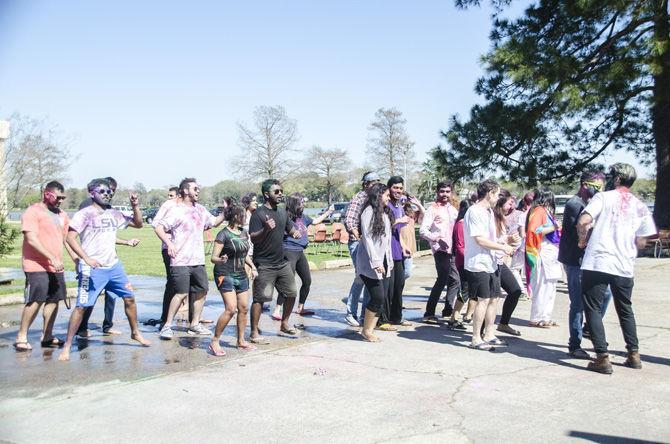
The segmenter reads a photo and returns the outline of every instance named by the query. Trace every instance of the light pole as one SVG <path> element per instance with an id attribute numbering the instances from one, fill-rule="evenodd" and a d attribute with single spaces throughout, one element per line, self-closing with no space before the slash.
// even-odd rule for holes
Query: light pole
<path id="1" fill-rule="evenodd" d="M 5 175 L 6 154 L 5 153 L 5 140 L 9 138 L 10 130 L 9 123 L 8 121 L 0 120 L 0 220 L 4 220 L 7 216 L 8 209 L 7 206 L 7 187 Z"/>

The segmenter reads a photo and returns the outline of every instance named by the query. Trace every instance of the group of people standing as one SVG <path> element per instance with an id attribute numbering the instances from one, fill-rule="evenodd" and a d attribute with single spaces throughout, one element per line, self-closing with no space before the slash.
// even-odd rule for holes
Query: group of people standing
<path id="1" fill-rule="evenodd" d="M 582 175 L 578 192 L 566 205 L 562 228 L 556 220 L 553 193 L 542 187 L 517 200 L 490 178 L 479 183 L 475 195 L 458 202 L 451 181 L 438 182 L 434 202 L 424 208 L 419 200 L 405 191 L 403 177 L 393 176 L 384 185 L 375 171 L 363 174 L 361 191 L 353 197 L 343 218 L 356 275 L 346 300 L 346 323 L 360 328 L 364 341 L 380 342 L 375 330 L 388 331 L 412 324 L 403 318 L 403 293 L 406 279 L 411 275 L 412 255 L 416 249 L 415 226 L 419 224 L 419 235 L 429 243 L 438 275 L 429 295 L 422 321 L 437 324 L 436 310 L 443 290 L 447 289 L 442 315 L 450 329 L 467 330 L 466 323 L 472 323 L 471 348 L 483 351 L 508 344 L 495 333 L 522 335 L 509 324 L 520 297 L 525 293 L 531 298 L 530 326 L 547 329 L 558 325 L 552 318 L 557 282 L 566 271 L 570 298 L 569 353 L 574 358 L 592 359 L 581 347 L 585 318 L 597 356 L 588 368 L 603 373 L 612 373 L 602 320 L 609 296 L 614 300 L 629 353 L 625 365 L 641 368 L 632 304 L 633 266 L 638 246 L 657 231 L 647 207 L 629 192 L 636 176 L 632 165 L 614 164 L 607 173 L 587 172 Z M 200 190 L 195 178 L 185 178 L 171 193 L 151 223 L 162 242 L 162 254 L 167 276 L 161 319 L 154 320 L 162 340 L 172 340 L 177 313 L 188 311 L 188 334 L 210 336 L 209 352 L 216 356 L 226 355 L 219 341 L 226 326 L 237 315 L 237 348 L 250 351 L 267 342 L 258 326 L 264 303 L 270 302 L 277 290 L 277 305 L 272 317 L 279 322 L 279 333 L 294 336 L 299 331 L 288 322 L 298 297 L 296 313 L 306 316 L 314 313 L 304 308 L 312 279 L 304 252 L 308 245 L 308 225 L 321 222 L 333 209 L 312 220 L 304 214 L 304 199 L 298 192 L 286 197 L 286 209 L 281 182 L 269 178 L 261 184 L 262 206 L 251 193 L 238 201 L 226 199 L 216 217 L 198 203 Z M 26 276 L 25 305 L 15 345 L 17 351 L 31 350 L 26 333 L 43 305 L 42 347 L 63 347 L 59 360 L 68 360 L 74 336 L 87 336 L 87 319 L 99 295 L 106 292 L 104 334 L 119 333 L 111 329 L 114 299 L 122 297 L 133 340 L 144 346 L 150 345 L 138 328 L 134 291 L 116 254 L 116 244 L 137 246 L 138 239 L 124 240 L 117 237 L 118 229 L 143 227 L 137 196 L 129 194 L 132 215 L 127 216 L 110 206 L 117 186 L 112 178 L 94 179 L 88 185 L 90 198 L 71 219 L 59 208 L 65 198 L 63 185 L 52 181 L 45 186 L 42 201 L 29 207 L 22 217 L 23 245 L 23 266 Z M 78 287 L 76 306 L 72 313 L 65 342 L 52 334 L 59 301 L 65 299 L 62 252 L 63 245 L 77 267 Z M 227 222 L 216 236 L 211 257 L 215 285 L 221 294 L 225 308 L 217 320 L 213 332 L 203 325 L 202 312 L 208 288 L 203 232 Z M 250 337 L 245 339 L 249 288 L 253 288 Z M 505 300 L 497 327 L 495 321 L 503 289 Z M 301 285 L 299 292 L 294 274 L 299 274 Z"/>

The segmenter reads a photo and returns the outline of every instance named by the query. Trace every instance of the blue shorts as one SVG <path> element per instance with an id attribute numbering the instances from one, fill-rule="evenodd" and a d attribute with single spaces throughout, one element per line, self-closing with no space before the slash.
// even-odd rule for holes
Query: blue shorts
<path id="1" fill-rule="evenodd" d="M 116 297 L 120 297 L 125 298 L 134 296 L 133 289 L 126 275 L 121 262 L 118 262 L 113 266 L 109 268 L 92 268 L 80 260 L 77 268 L 78 274 L 78 290 L 76 306 L 85 308 L 94 306 L 99 295 L 104 290 Z"/>
<path id="2" fill-rule="evenodd" d="M 236 293 L 240 293 L 248 291 L 249 287 L 249 280 L 246 276 L 242 277 L 229 276 L 219 275 L 215 275 L 215 282 L 219 290 L 226 293 L 235 291 Z"/>

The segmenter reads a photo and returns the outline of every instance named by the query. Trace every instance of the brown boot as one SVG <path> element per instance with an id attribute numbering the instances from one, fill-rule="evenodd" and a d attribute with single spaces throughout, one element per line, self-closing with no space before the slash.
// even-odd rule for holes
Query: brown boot
<path id="1" fill-rule="evenodd" d="M 587 369 L 597 372 L 605 374 L 613 374 L 613 369 L 609 359 L 609 355 L 606 353 L 602 354 L 597 354 L 596 360 L 587 364 Z"/>
<path id="2" fill-rule="evenodd" d="M 639 351 L 635 350 L 637 351 L 629 351 L 628 354 L 626 361 L 624 363 L 625 366 L 635 369 L 640 369 L 642 368 L 640 356 Z"/>

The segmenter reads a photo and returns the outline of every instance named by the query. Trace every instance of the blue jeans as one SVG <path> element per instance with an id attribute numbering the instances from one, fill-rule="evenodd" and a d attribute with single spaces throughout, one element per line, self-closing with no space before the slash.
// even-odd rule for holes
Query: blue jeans
<path id="1" fill-rule="evenodd" d="M 369 299 L 369 295 L 360 276 L 355 272 L 355 277 L 350 289 L 347 300 L 347 314 L 362 321 L 364 318 L 365 308 Z M 356 258 L 356 252 L 359 242 L 358 240 L 350 240 L 348 244 L 349 253 L 354 265 L 355 270 Z M 363 293 L 363 301 L 360 316 L 357 316 L 361 293 Z"/>
<path id="2" fill-rule="evenodd" d="M 582 291 L 581 276 L 582 274 L 579 266 L 563 265 L 567 276 L 567 284 L 570 303 L 569 314 L 569 331 L 570 335 L 569 342 L 569 350 L 572 351 L 581 348 L 581 342 L 583 333 L 584 313 L 584 307 Z M 612 297 L 611 291 L 608 286 L 601 308 L 601 318 L 605 315 L 607 308 Z"/>

